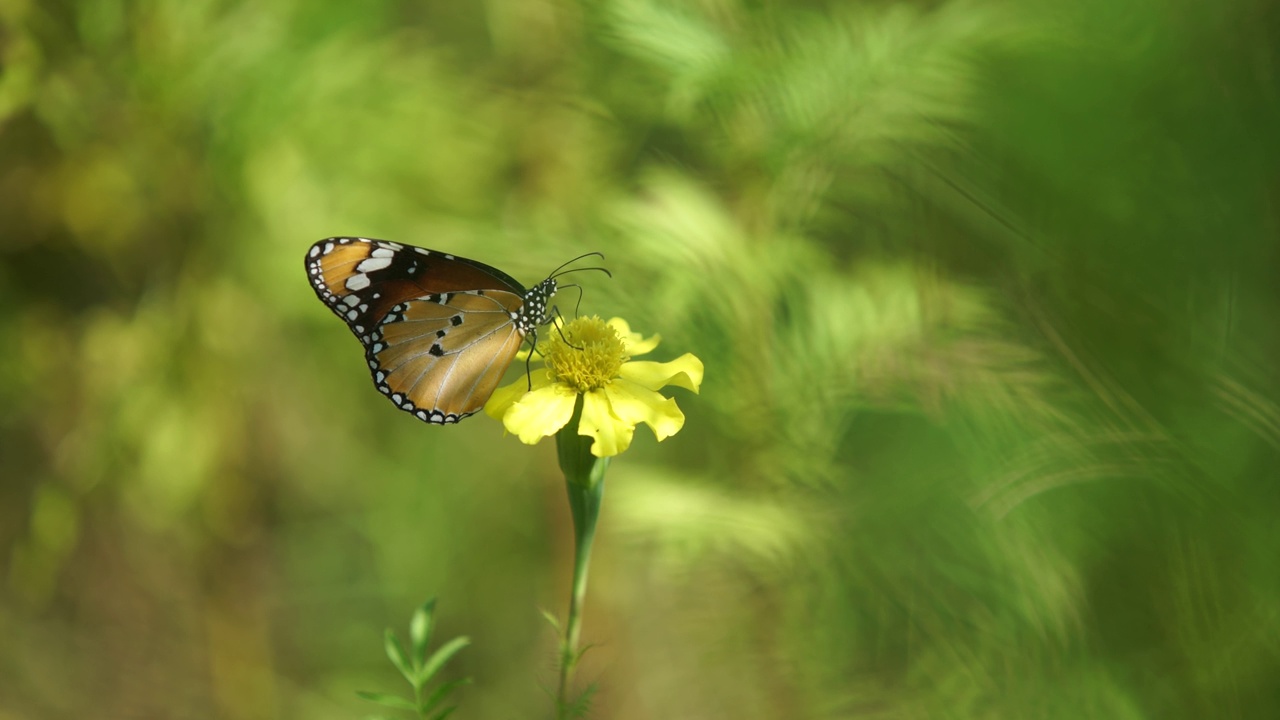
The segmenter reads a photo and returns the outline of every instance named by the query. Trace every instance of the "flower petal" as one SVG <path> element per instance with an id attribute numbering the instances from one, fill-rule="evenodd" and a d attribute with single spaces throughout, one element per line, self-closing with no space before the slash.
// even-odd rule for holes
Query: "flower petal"
<path id="1" fill-rule="evenodd" d="M 678 432 L 683 426 L 685 419 L 683 412 L 679 409 L 674 399 L 667 398 L 656 392 L 631 381 L 619 378 L 615 380 L 604 389 L 614 415 L 633 427 L 637 422 L 643 422 L 651 428 L 656 438 L 660 441 Z"/>
<path id="2" fill-rule="evenodd" d="M 604 390 L 598 389 L 583 394 L 583 408 L 577 434 L 592 437 L 594 441 L 591 447 L 592 454 L 597 457 L 610 457 L 621 453 L 629 447 L 634 433 L 634 423 L 628 424 L 616 416 L 611 409 L 609 400 Z"/>
<path id="3" fill-rule="evenodd" d="M 499 388 L 493 392 L 484 407 L 485 413 L 497 420 L 501 420 L 511 406 L 528 392 L 547 387 L 553 383 L 548 373 L 539 369 L 534 371 L 527 377 L 523 376 L 510 384 Z"/>
<path id="4" fill-rule="evenodd" d="M 704 366 L 700 359 L 689 353 L 672 361 L 663 363 L 649 361 L 627 362 L 620 368 L 619 377 L 624 378 L 650 390 L 657 390 L 668 385 L 672 385 L 698 392 L 703 378 Z"/>
<path id="5" fill-rule="evenodd" d="M 624 348 L 628 355 L 632 357 L 647 354 L 657 347 L 660 341 L 660 335 L 656 334 L 647 340 L 640 334 L 632 331 L 627 321 L 621 318 L 616 317 L 609 320 L 607 324 L 614 328 L 623 342 Z"/>
<path id="6" fill-rule="evenodd" d="M 553 435 L 568 423 L 572 416 L 577 392 L 562 383 L 550 383 L 542 387 L 527 393 L 510 407 L 502 417 L 505 429 L 518 436 L 521 441 L 527 444 L 535 444 L 543 437 Z"/>

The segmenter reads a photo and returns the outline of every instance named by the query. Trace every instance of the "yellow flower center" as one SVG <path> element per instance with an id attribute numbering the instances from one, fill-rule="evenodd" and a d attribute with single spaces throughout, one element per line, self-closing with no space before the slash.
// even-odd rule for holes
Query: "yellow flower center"
<path id="1" fill-rule="evenodd" d="M 596 316 L 577 318 L 568 322 L 561 331 L 550 330 L 550 340 L 543 351 L 546 366 L 556 380 L 567 384 L 581 392 L 586 392 L 604 387 L 616 377 L 622 365 L 629 360 L 622 339 L 614 328 Z"/>

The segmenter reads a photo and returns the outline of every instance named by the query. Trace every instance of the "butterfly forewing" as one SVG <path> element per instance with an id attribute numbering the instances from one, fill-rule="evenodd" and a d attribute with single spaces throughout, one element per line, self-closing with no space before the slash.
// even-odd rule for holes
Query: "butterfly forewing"
<path id="1" fill-rule="evenodd" d="M 434 294 L 481 289 L 504 289 L 521 296 L 526 291 L 519 283 L 501 271 L 478 262 L 436 251 L 384 241 L 359 238 L 329 238 L 313 245 L 307 255 L 308 273 L 316 294 L 366 343 L 369 332 L 391 308 L 408 300 Z"/>
<path id="2" fill-rule="evenodd" d="M 338 314 L 362 342 L 376 387 L 400 408 L 429 423 L 453 423 L 479 410 L 494 391 L 526 336 L 545 320 L 547 302 L 556 289 L 552 278 L 528 292 L 511 277 L 488 265 L 456 256 L 397 243 L 360 238 L 330 238 L 314 244 L 307 253 L 306 266 L 316 295 Z"/>

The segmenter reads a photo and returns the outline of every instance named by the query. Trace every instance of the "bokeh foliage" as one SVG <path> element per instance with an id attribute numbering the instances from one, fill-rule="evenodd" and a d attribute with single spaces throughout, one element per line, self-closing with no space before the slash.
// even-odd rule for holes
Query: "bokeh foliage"
<path id="1" fill-rule="evenodd" d="M 482 417 L 451 428 L 424 428 L 373 393 L 356 344 L 310 293 L 300 259 L 311 241 L 340 232 L 400 240 L 487 260 L 531 283 L 570 256 L 602 249 L 616 279 L 584 276 L 582 312 L 626 316 L 638 330 L 663 334 L 660 360 L 692 350 L 708 367 L 702 397 L 681 397 L 689 426 L 662 446 L 643 438 L 612 469 L 585 628 L 593 649 L 580 676 L 600 680 L 593 716 L 617 718 L 1259 718 L 1280 715 L 1280 408 L 1277 404 L 1280 122 L 1280 11 L 1260 0 L 797 2 L 730 0 L 511 0 L 360 3 L 0 0 L 0 717 L 353 717 L 365 711 L 353 690 L 395 688 L 381 656 L 381 631 L 436 594 L 441 634 L 473 638 L 450 672 L 476 680 L 459 693 L 458 718 L 546 716 L 555 641 L 536 609 L 563 611 L 569 570 L 568 518 L 550 444 L 526 449 Z"/>

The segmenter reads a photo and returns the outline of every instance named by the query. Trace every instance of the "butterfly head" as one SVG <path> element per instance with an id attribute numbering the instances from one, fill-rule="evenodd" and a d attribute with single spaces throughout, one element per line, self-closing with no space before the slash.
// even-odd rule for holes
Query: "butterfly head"
<path id="1" fill-rule="evenodd" d="M 533 333 L 536 338 L 536 331 L 539 326 L 548 324 L 551 320 L 551 311 L 550 300 L 555 295 L 557 288 L 557 282 L 554 276 L 546 279 L 526 292 L 516 322 L 517 328 L 522 336 Z"/>

